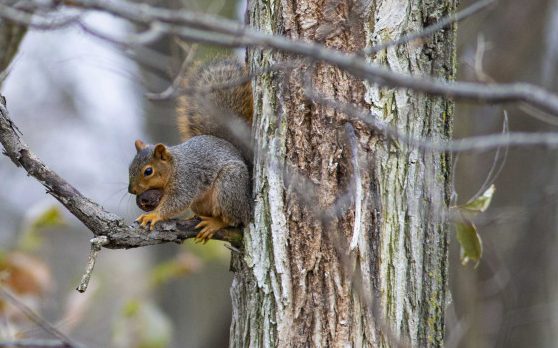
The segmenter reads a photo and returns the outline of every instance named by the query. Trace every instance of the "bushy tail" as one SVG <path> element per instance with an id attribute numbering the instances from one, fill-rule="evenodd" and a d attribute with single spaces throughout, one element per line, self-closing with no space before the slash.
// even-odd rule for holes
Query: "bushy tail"
<path id="1" fill-rule="evenodd" d="M 251 84 L 245 66 L 236 60 L 227 59 L 209 62 L 190 68 L 183 82 L 184 93 L 178 98 L 177 117 L 177 124 L 183 141 L 197 135 L 212 135 L 227 140 L 240 150 L 245 159 L 251 164 L 253 159 L 251 129 L 253 109 L 253 98 Z"/>

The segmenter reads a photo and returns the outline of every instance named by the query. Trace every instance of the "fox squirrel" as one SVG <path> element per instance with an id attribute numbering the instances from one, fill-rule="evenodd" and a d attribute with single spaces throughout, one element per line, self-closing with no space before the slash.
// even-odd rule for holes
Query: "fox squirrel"
<path id="1" fill-rule="evenodd" d="M 139 140 L 135 141 L 136 154 L 129 168 L 129 193 L 137 195 L 138 206 L 148 212 L 139 216 L 137 220 L 143 228 L 150 224 L 151 230 L 157 222 L 177 217 L 189 209 L 202 220 L 195 228 L 202 228 L 195 239 L 206 243 L 216 231 L 229 226 L 247 225 L 250 221 L 252 212 L 251 179 L 250 175 L 253 153 L 250 140 L 250 127 L 252 119 L 253 101 L 250 81 L 241 81 L 247 76 L 245 67 L 235 60 L 221 60 L 195 66 L 184 78 L 183 86 L 187 92 L 179 97 L 177 111 L 177 123 L 183 142 L 175 146 L 167 146 L 163 144 L 149 145 Z"/>

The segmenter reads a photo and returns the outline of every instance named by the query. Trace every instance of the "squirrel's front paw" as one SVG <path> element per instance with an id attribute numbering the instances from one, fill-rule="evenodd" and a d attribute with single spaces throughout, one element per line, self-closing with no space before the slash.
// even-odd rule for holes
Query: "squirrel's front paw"
<path id="1" fill-rule="evenodd" d="M 150 224 L 149 229 L 152 230 L 154 229 L 154 225 L 158 222 L 162 220 L 163 220 L 161 216 L 159 214 L 151 212 L 152 213 L 148 213 L 140 215 L 140 216 L 134 221 L 139 222 L 141 227 L 147 227 L 148 224 Z"/>
<path id="2" fill-rule="evenodd" d="M 197 243 L 203 242 L 204 245 L 208 240 L 212 238 L 215 232 L 228 226 L 228 225 L 219 218 L 214 217 L 210 217 L 200 216 L 201 222 L 196 225 L 196 228 L 202 228 L 202 230 L 197 234 L 195 238 Z"/>

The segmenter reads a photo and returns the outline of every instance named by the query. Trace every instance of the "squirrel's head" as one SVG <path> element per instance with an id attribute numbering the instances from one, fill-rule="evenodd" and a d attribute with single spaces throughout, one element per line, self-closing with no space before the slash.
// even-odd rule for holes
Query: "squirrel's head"
<path id="1" fill-rule="evenodd" d="M 168 149 L 164 144 L 150 145 L 146 144 L 140 140 L 135 140 L 135 146 L 137 153 L 129 167 L 129 185 L 128 190 L 130 194 L 139 195 L 148 190 L 155 189 L 159 189 L 164 190 L 171 175 L 172 156 Z"/>

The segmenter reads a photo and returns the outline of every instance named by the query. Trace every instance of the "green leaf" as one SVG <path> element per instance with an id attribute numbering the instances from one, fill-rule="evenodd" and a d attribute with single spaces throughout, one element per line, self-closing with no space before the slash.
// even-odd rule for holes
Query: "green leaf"
<path id="1" fill-rule="evenodd" d="M 457 239 L 460 245 L 461 249 L 461 261 L 464 266 L 470 261 L 475 262 L 475 269 L 478 265 L 482 254 L 482 242 L 476 227 L 471 220 L 470 220 L 463 215 L 461 215 L 462 221 L 457 222 L 456 225 Z"/>
<path id="2" fill-rule="evenodd" d="M 35 251 L 41 247 L 43 240 L 39 234 L 33 229 L 29 229 L 23 233 L 19 240 L 18 245 L 18 249 L 29 252 Z"/>
<path id="3" fill-rule="evenodd" d="M 160 308 L 150 301 L 146 299 L 132 299 L 125 304 L 122 311 L 122 316 L 115 321 L 113 328 L 112 347 L 162 348 L 169 347 L 173 332 L 172 323 L 166 315 Z"/>
<path id="4" fill-rule="evenodd" d="M 52 206 L 47 209 L 32 222 L 32 229 L 36 230 L 41 229 L 60 226 L 65 224 L 62 214 L 58 206 Z"/>
<path id="5" fill-rule="evenodd" d="M 490 205 L 492 199 L 495 192 L 495 185 L 491 185 L 484 193 L 477 198 L 466 203 L 462 208 L 469 211 L 474 212 L 484 212 Z"/>
<path id="6" fill-rule="evenodd" d="M 137 300 L 131 299 L 133 300 L 130 300 L 126 303 L 125 304 L 122 309 L 122 315 L 125 317 L 129 318 L 134 317 L 138 314 L 141 307 L 141 303 Z"/>
<path id="7" fill-rule="evenodd" d="M 39 232 L 44 229 L 62 226 L 66 224 L 63 218 L 63 216 L 58 206 L 51 206 L 45 210 L 31 222 L 28 228 L 22 233 L 18 243 L 18 248 L 29 252 L 37 250 L 42 244 L 43 240 Z"/>
<path id="8" fill-rule="evenodd" d="M 163 262 L 154 267 L 151 273 L 151 285 L 154 287 L 161 286 L 167 282 L 199 270 L 202 264 L 198 257 L 188 252 L 183 252 L 176 255 L 176 257 L 168 261 Z"/>
<path id="9" fill-rule="evenodd" d="M 169 261 L 158 264 L 152 271 L 151 276 L 151 284 L 155 287 L 160 286 L 165 283 L 171 280 L 179 277 L 187 273 L 187 271 L 173 260 L 174 261 Z"/>

